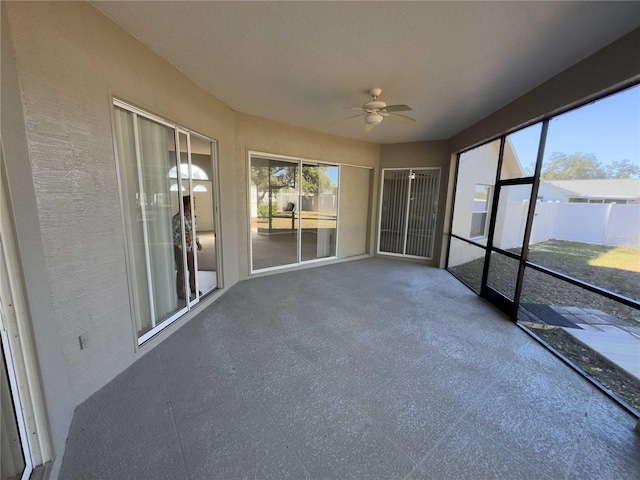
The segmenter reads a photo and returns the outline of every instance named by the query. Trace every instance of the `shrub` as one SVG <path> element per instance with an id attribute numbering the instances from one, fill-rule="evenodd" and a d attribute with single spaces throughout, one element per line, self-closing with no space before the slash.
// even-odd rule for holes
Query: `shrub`
<path id="1" fill-rule="evenodd" d="M 269 216 L 269 203 L 262 203 L 258 205 L 257 214 L 258 218 L 262 221 L 266 221 Z M 271 206 L 271 216 L 277 215 L 279 212 L 279 207 L 277 203 L 273 203 Z"/>

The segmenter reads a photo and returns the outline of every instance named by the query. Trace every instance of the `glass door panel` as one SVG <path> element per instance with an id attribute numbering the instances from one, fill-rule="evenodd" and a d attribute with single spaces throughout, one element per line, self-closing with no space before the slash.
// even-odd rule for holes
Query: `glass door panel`
<path id="1" fill-rule="evenodd" d="M 138 136 L 139 140 L 138 163 L 138 190 L 135 195 L 139 198 L 139 215 L 143 244 L 135 245 L 138 256 L 144 254 L 147 266 L 147 289 L 151 315 L 149 324 L 143 325 L 143 329 L 150 329 L 170 318 L 174 314 L 186 305 L 185 298 L 180 298 L 177 283 L 177 265 L 175 260 L 174 239 L 174 212 L 172 212 L 172 197 L 180 197 L 180 192 L 171 190 L 169 172 L 172 167 L 178 167 L 176 160 L 175 130 L 145 118 L 138 116 Z"/>
<path id="2" fill-rule="evenodd" d="M 191 193 L 191 185 L 192 169 L 190 159 L 189 137 L 185 132 L 178 132 L 179 144 L 179 164 L 180 178 L 177 178 L 180 194 L 176 201 L 173 209 L 174 235 L 174 248 L 177 278 L 177 290 L 179 298 L 183 298 L 191 303 L 197 300 L 199 289 L 197 283 L 196 268 L 197 237 L 195 229 L 195 211 L 196 207 L 194 199 Z M 180 217 L 182 211 L 182 220 Z"/>
<path id="3" fill-rule="evenodd" d="M 191 194 L 194 206 L 195 234 L 201 247 L 196 246 L 196 272 L 198 289 L 204 295 L 217 288 L 217 257 L 216 253 L 213 190 L 213 146 L 212 142 L 192 134 L 190 138 L 191 158 Z"/>
<path id="4" fill-rule="evenodd" d="M 407 222 L 407 213 L 410 183 L 410 169 L 404 170 L 385 170 L 383 173 L 383 181 L 381 215 L 379 237 L 379 252 L 404 254 Z"/>
<path id="5" fill-rule="evenodd" d="M 337 205 L 338 166 L 332 165 L 317 165 L 302 163 L 302 193 L 300 209 L 301 227 L 301 260 L 305 261 L 336 256 Z"/>
<path id="6" fill-rule="evenodd" d="M 217 255 L 213 231 L 214 216 L 213 201 L 214 157 L 213 141 L 199 136 L 156 117 L 152 118 L 130 106 L 116 104 L 114 111 L 114 125 L 124 217 L 132 301 L 138 339 L 140 344 L 188 311 L 189 305 L 198 301 L 200 296 L 216 288 L 218 283 L 216 275 Z M 196 224 L 196 204 L 199 216 Z"/>
<path id="7" fill-rule="evenodd" d="M 26 464 L 18 425 L 16 404 L 14 404 L 11 386 L 9 382 L 9 373 L 4 354 L 4 347 L 0 353 L 2 364 L 0 370 L 0 404 L 2 407 L 0 411 L 1 416 L 0 421 L 0 480 L 12 480 L 21 478 L 26 468 Z"/>
<path id="8" fill-rule="evenodd" d="M 250 169 L 251 181 L 251 225 L 252 271 L 298 263 L 298 249 L 299 171 L 298 163 L 284 160 L 252 156 Z"/>
<path id="9" fill-rule="evenodd" d="M 417 169 L 383 170 L 383 179 L 378 252 L 425 258 L 431 258 L 433 252 L 435 225 L 439 185 L 439 169 Z"/>
<path id="10" fill-rule="evenodd" d="M 132 300 L 136 314 L 136 329 L 140 338 L 187 306 L 185 300 L 178 297 L 176 282 L 177 278 L 174 248 L 173 216 L 172 205 L 178 205 L 180 193 L 174 179 L 170 178 L 170 170 L 178 168 L 176 156 L 175 130 L 171 128 L 120 108 L 116 108 L 114 117 L 118 154 L 121 166 L 120 171 L 127 228 L 128 253 L 132 286 Z"/>
<path id="11" fill-rule="evenodd" d="M 409 211 L 405 255 L 432 258 L 433 251 L 439 188 L 439 169 L 422 169 L 420 170 L 412 170 L 410 174 L 411 189 L 409 201 Z"/>

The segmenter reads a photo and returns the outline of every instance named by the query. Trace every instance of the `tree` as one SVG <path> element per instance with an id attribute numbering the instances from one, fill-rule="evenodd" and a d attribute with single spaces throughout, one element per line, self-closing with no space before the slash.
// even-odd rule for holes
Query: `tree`
<path id="1" fill-rule="evenodd" d="M 634 165 L 629 159 L 624 159 L 620 161 L 614 161 L 609 164 L 605 166 L 607 173 L 607 178 L 617 179 L 640 178 L 640 166 Z"/>
<path id="2" fill-rule="evenodd" d="M 303 193 L 305 196 L 314 195 L 319 195 L 331 189 L 333 185 L 331 179 L 327 176 L 325 172 L 328 167 L 322 166 L 316 166 L 310 167 L 308 166 L 302 169 L 302 181 Z"/>
<path id="3" fill-rule="evenodd" d="M 256 185 L 257 193 L 257 203 L 260 205 L 269 191 L 270 186 L 273 196 L 281 189 L 287 187 L 292 187 L 298 183 L 298 168 L 293 166 L 265 166 L 251 168 L 251 180 Z M 330 190 L 334 184 L 325 172 L 329 167 L 323 166 L 305 166 L 302 170 L 302 191 L 305 196 L 318 195 Z"/>
<path id="4" fill-rule="evenodd" d="M 554 152 L 549 159 L 543 164 L 544 168 L 541 174 L 541 178 L 546 181 L 551 180 L 590 179 L 600 179 L 607 178 L 607 172 L 593 154 L 589 154 L 575 153 L 570 156 L 564 153 Z"/>
<path id="5" fill-rule="evenodd" d="M 257 193 L 257 200 L 259 205 L 263 201 L 265 196 L 269 193 L 269 186 L 273 192 L 273 190 L 277 190 L 294 184 L 294 172 L 298 170 L 293 167 L 277 167 L 266 166 L 262 167 L 252 167 L 251 172 L 251 180 L 256 185 Z"/>
<path id="6" fill-rule="evenodd" d="M 605 165 L 597 160 L 594 154 L 575 153 L 570 155 L 554 151 L 548 160 L 545 160 L 541 174 L 541 179 L 546 181 L 555 180 L 594 179 L 613 179 L 640 178 L 640 166 L 633 164 L 630 160 L 626 159 L 615 161 Z M 534 175 L 535 163 L 525 169 L 525 173 L 529 175 Z"/>

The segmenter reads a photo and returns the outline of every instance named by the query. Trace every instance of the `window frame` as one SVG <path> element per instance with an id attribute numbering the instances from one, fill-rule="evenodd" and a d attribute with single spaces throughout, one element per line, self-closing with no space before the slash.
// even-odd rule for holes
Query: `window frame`
<path id="1" fill-rule="evenodd" d="M 484 184 L 475 184 L 474 195 L 473 199 L 474 205 L 477 199 L 475 195 L 478 191 L 478 187 L 484 187 L 487 193 L 485 201 L 486 210 L 475 211 L 472 206 L 469 239 L 474 240 L 484 239 L 487 238 L 487 233 L 489 221 L 491 213 L 491 207 L 495 186 Z M 485 217 L 482 228 L 482 233 L 479 235 L 473 235 L 472 229 L 474 224 L 473 217 L 478 214 L 484 214 Z"/>

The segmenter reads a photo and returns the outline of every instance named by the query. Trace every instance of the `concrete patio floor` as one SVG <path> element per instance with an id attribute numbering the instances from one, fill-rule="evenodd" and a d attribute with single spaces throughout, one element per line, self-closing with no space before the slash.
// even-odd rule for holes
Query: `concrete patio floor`
<path id="1" fill-rule="evenodd" d="M 382 258 L 374 258 L 251 279 L 237 284 L 204 311 L 76 409 L 59 479 L 446 479 L 509 478 L 538 479 L 640 478 L 640 436 L 633 431 L 637 420 L 443 270 Z"/>

